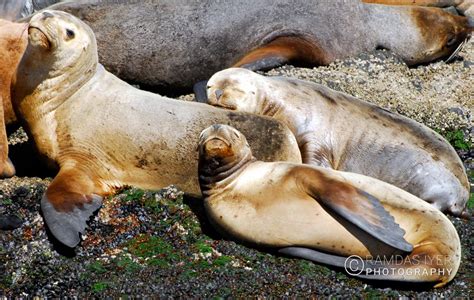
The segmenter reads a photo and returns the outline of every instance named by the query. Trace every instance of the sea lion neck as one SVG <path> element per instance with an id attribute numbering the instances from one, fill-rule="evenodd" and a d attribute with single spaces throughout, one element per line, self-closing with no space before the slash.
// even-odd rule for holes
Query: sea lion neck
<path id="1" fill-rule="evenodd" d="M 283 123 L 288 127 L 293 134 L 297 137 L 306 132 L 312 118 L 312 115 L 305 109 L 305 105 L 300 105 L 299 97 L 308 97 L 300 93 L 305 89 L 297 83 L 297 81 L 281 77 L 274 77 L 267 81 L 265 89 L 266 91 L 261 105 L 262 109 L 259 114 L 274 118 Z M 286 85 L 289 87 L 282 90 L 281 85 Z M 306 118 L 302 118 L 301 116 L 307 116 Z"/>
<path id="2" fill-rule="evenodd" d="M 48 62 L 38 62 L 36 57 L 29 58 L 26 53 L 20 65 L 17 77 L 22 80 L 18 80 L 14 88 L 14 105 L 22 118 L 29 122 L 31 118 L 36 119 L 53 112 L 59 107 L 96 75 L 104 68 L 97 62 L 97 57 L 89 59 L 82 59 L 80 63 L 63 67 L 59 67 L 53 58 Z M 39 66 L 33 71 L 30 70 L 40 63 L 49 64 L 48 68 Z"/>
<path id="3" fill-rule="evenodd" d="M 199 164 L 199 179 L 201 190 L 204 195 L 208 195 L 212 193 L 211 191 L 216 188 L 223 188 L 229 184 L 250 164 L 256 160 L 251 151 L 246 151 L 241 155 L 231 157 L 225 160 L 217 160 L 213 158 L 209 160 L 200 159 Z"/>

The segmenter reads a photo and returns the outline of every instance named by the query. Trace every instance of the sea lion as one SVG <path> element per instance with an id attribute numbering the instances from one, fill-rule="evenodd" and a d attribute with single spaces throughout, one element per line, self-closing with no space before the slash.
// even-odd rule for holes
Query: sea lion
<path id="1" fill-rule="evenodd" d="M 11 84 L 18 65 L 23 54 L 26 49 L 28 40 L 27 33 L 28 24 L 15 23 L 0 19 L 0 100 L 3 105 L 0 105 L 0 177 L 12 177 L 15 173 L 15 169 L 8 157 L 8 144 L 5 124 L 16 118 L 11 103 Z"/>
<path id="2" fill-rule="evenodd" d="M 46 10 L 34 16 L 29 23 L 29 44 L 18 70 L 18 79 L 13 91 L 13 104 L 18 116 L 22 118 L 25 129 L 40 155 L 48 162 L 59 167 L 59 172 L 48 188 L 41 201 L 43 216 L 53 235 L 68 247 L 74 247 L 80 240 L 79 233 L 84 231 L 88 217 L 100 207 L 102 196 L 114 192 L 117 188 L 127 185 L 148 189 L 155 189 L 174 184 L 190 194 L 200 194 L 197 176 L 197 158 L 196 151 L 199 131 L 216 122 L 222 122 L 234 125 L 251 136 L 251 142 L 258 150 L 258 156 L 265 160 L 280 160 L 301 161 L 296 141 L 288 128 L 277 121 L 248 114 L 231 112 L 197 103 L 180 101 L 136 89 L 108 72 L 99 64 L 94 34 L 90 27 L 75 17 L 64 12 Z"/>
<path id="3" fill-rule="evenodd" d="M 263 70 L 289 63 L 310 66 L 327 65 L 337 59 L 341 59 L 379 48 L 389 49 L 398 54 L 407 64 L 412 65 L 429 62 L 450 55 L 471 31 L 465 17 L 452 15 L 440 9 L 420 7 L 394 7 L 381 5 L 363 4 L 360 0 L 306 1 L 268 0 L 254 1 L 248 0 L 230 1 L 180 1 L 172 0 L 150 1 L 87 1 L 59 2 L 50 9 L 63 10 L 75 15 L 91 26 L 97 36 L 100 61 L 111 72 L 127 82 L 138 84 L 144 89 L 174 94 L 179 90 L 190 89 L 194 83 L 207 79 L 217 71 L 233 66 L 240 66 L 255 70 Z"/>
<path id="4" fill-rule="evenodd" d="M 424 6 L 444 8 L 449 7 L 455 7 L 457 11 L 468 18 L 470 26 L 474 28 L 474 0 L 362 0 L 363 2 L 368 3 L 376 4 L 397 5 L 407 5 Z"/>
<path id="5" fill-rule="evenodd" d="M 457 215 L 462 213 L 469 196 L 469 182 L 461 160 L 451 145 L 437 133 L 427 127 L 412 120 L 346 94 L 332 90 L 322 85 L 290 78 L 278 77 L 266 77 L 245 69 L 231 68 L 217 73 L 209 79 L 207 92 L 209 104 L 238 111 L 270 116 L 286 124 L 295 135 L 305 163 L 327 167 L 338 170 L 362 174 L 376 178 L 394 185 L 411 193 L 416 196 L 429 202 L 439 209 Z"/>
<path id="6" fill-rule="evenodd" d="M 429 204 L 405 191 L 371 177 L 313 166 L 283 162 L 262 162 L 255 159 L 244 135 L 230 126 L 222 125 L 213 125 L 201 133 L 199 145 L 199 177 L 206 212 L 212 225 L 226 236 L 254 245 L 276 248 L 282 253 L 342 267 L 348 261 L 347 257 L 357 255 L 364 266 L 351 271 L 359 271 L 355 275 L 371 279 L 423 282 L 433 282 L 439 288 L 454 278 L 460 263 L 461 248 L 458 234 L 446 216 Z M 407 257 L 395 262 L 394 257 L 402 257 L 407 252 Z M 382 260 L 379 265 L 375 260 Z"/>

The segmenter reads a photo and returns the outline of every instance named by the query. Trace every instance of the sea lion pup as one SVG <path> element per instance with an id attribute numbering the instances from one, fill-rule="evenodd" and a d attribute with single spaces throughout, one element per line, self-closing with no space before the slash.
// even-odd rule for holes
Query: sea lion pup
<path id="1" fill-rule="evenodd" d="M 424 282 L 434 282 L 438 288 L 453 279 L 459 267 L 461 251 L 459 237 L 453 225 L 441 212 L 422 200 L 394 186 L 370 177 L 313 166 L 283 162 L 262 162 L 255 159 L 244 135 L 230 126 L 214 125 L 201 132 L 199 147 L 199 177 L 206 212 L 213 226 L 223 234 L 237 240 L 254 245 L 280 249 L 282 253 L 342 267 L 348 261 L 353 275 L 373 279 Z M 345 261 L 351 255 L 358 255 L 363 260 Z M 408 254 L 403 260 L 395 259 L 403 257 L 403 252 Z"/>
<path id="2" fill-rule="evenodd" d="M 190 89 L 194 83 L 207 79 L 217 71 L 233 66 L 242 66 L 254 70 L 263 70 L 290 63 L 310 66 L 327 65 L 337 59 L 342 59 L 379 48 L 389 49 L 400 56 L 407 64 L 412 65 L 429 62 L 450 55 L 467 36 L 470 31 L 465 17 L 452 15 L 438 8 L 400 7 L 366 4 L 359 0 L 303 1 L 269 0 L 215 1 L 211 0 L 191 1 L 162 0 L 158 1 L 129 1 L 125 0 L 103 1 L 88 0 L 58 3 L 50 9 L 62 10 L 75 15 L 91 26 L 97 36 L 100 61 L 110 71 L 126 81 L 136 83 L 146 89 L 171 92 L 185 88 Z"/>
<path id="3" fill-rule="evenodd" d="M 5 124 L 16 118 L 13 111 L 11 103 L 11 84 L 21 58 L 27 46 L 28 40 L 27 29 L 29 25 L 25 24 L 15 23 L 0 19 L 0 100 L 2 104 L 0 107 L 0 177 L 12 177 L 15 173 L 15 169 L 12 163 L 8 157 L 8 142 Z"/>
<path id="4" fill-rule="evenodd" d="M 34 16 L 29 23 L 29 44 L 18 70 L 18 79 L 14 89 L 14 107 L 24 123 L 24 127 L 39 153 L 49 164 L 59 166 L 59 172 L 48 188 L 41 201 L 43 216 L 53 235 L 60 241 L 70 247 L 77 245 L 90 215 L 100 207 L 103 195 L 111 193 L 121 186 L 127 185 L 150 189 L 157 189 L 174 183 L 186 192 L 200 195 L 197 173 L 197 155 L 198 135 L 203 129 L 217 121 L 234 125 L 252 136 L 251 143 L 258 148 L 258 155 L 266 160 L 280 160 L 301 161 L 300 155 L 295 138 L 287 128 L 278 121 L 248 114 L 231 112 L 201 104 L 176 100 L 136 89 L 106 71 L 98 62 L 95 38 L 91 28 L 75 17 L 66 13 L 47 10 Z"/>
<path id="5" fill-rule="evenodd" d="M 322 85 L 290 78 L 278 77 L 266 77 L 245 69 L 231 68 L 217 73 L 209 79 L 207 92 L 209 104 L 238 111 L 270 116 L 286 124 L 295 135 L 305 163 L 371 176 L 399 187 L 431 203 L 439 209 L 457 215 L 462 213 L 469 196 L 469 182 L 462 163 L 452 146 L 438 134 L 425 126 L 405 117 L 390 112 L 346 94 L 332 90 Z"/>

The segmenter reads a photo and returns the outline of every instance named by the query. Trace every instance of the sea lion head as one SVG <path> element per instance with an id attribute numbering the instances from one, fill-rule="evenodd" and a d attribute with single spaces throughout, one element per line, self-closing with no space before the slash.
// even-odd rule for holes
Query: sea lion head
<path id="1" fill-rule="evenodd" d="M 436 8 L 414 7 L 410 9 L 411 18 L 417 30 L 413 31 L 413 28 L 399 29 L 394 29 L 398 33 L 385 33 L 388 39 L 393 39 L 386 47 L 400 55 L 405 62 L 409 65 L 415 65 L 430 62 L 442 58 L 446 58 L 458 50 L 460 45 L 470 37 L 472 30 L 466 17 L 457 16 Z M 400 34 L 405 36 L 397 36 Z"/>
<path id="2" fill-rule="evenodd" d="M 265 94 L 262 88 L 261 76 L 249 70 L 241 68 L 230 68 L 225 70 L 218 72 L 211 77 L 207 84 L 207 103 L 211 105 L 244 112 L 258 114 L 263 110 L 262 105 Z"/>
<path id="3" fill-rule="evenodd" d="M 215 124 L 202 131 L 199 140 L 199 166 L 200 174 L 207 176 L 224 178 L 235 172 L 238 169 L 246 162 L 253 159 L 252 152 L 245 136 L 233 127 L 221 124 Z"/>
<path id="4" fill-rule="evenodd" d="M 28 34 L 29 44 L 20 64 L 18 77 L 22 86 L 18 89 L 26 95 L 33 94 L 37 89 L 46 90 L 50 96 L 58 94 L 55 88 L 61 87 L 61 94 L 73 92 L 94 74 L 98 64 L 97 47 L 95 37 L 90 27 L 75 17 L 67 13 L 59 11 L 46 10 L 38 13 L 32 17 L 29 23 Z"/>

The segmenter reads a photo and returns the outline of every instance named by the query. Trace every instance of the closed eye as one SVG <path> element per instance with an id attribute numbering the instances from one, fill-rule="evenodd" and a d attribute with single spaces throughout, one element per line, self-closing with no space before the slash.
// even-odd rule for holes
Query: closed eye
<path id="1" fill-rule="evenodd" d="M 451 38 L 448 40 L 446 45 L 449 47 L 455 44 L 456 42 L 456 38 L 454 37 L 452 38 Z"/>

